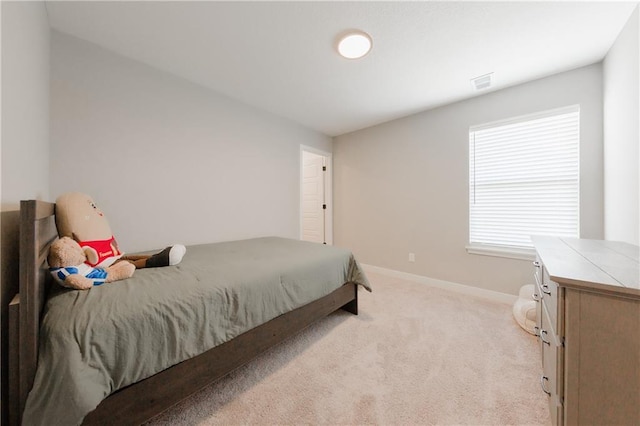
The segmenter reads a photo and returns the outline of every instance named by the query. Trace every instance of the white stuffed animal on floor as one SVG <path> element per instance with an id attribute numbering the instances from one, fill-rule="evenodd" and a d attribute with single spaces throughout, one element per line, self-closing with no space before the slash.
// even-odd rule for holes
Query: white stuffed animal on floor
<path id="1" fill-rule="evenodd" d="M 536 335 L 535 329 L 536 325 L 536 304 L 538 303 L 533 297 L 535 290 L 535 285 L 525 285 L 520 290 L 519 297 L 514 304 L 513 309 L 513 314 L 516 321 L 522 328 L 531 334 Z"/>

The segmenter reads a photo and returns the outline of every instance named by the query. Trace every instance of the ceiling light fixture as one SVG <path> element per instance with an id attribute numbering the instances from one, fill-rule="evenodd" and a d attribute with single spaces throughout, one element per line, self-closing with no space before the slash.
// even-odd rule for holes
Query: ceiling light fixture
<path id="1" fill-rule="evenodd" d="M 337 45 L 337 49 L 340 55 L 348 59 L 357 59 L 363 57 L 371 50 L 372 44 L 372 38 L 366 33 L 359 30 L 352 30 L 341 36 Z"/>

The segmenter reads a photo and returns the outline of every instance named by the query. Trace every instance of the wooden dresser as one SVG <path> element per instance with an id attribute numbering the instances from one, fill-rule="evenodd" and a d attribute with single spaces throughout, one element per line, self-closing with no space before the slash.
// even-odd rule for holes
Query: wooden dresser
<path id="1" fill-rule="evenodd" d="M 542 371 L 540 379 L 542 389 L 548 396 L 553 425 L 640 425 L 640 251 L 638 246 L 617 242 L 594 240 L 547 237 L 533 237 L 538 259 L 534 263 L 536 286 L 534 297 L 537 301 L 537 332 L 542 350 Z"/>

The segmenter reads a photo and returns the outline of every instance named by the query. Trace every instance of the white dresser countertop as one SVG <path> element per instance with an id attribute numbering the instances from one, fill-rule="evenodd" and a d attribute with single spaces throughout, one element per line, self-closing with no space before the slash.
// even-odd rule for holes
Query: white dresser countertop
<path id="1" fill-rule="evenodd" d="M 541 236 L 534 236 L 532 239 L 537 252 L 544 264 L 552 280 L 562 286 L 583 289 L 589 289 L 626 295 L 640 298 L 640 247 L 627 243 L 611 241 Z"/>

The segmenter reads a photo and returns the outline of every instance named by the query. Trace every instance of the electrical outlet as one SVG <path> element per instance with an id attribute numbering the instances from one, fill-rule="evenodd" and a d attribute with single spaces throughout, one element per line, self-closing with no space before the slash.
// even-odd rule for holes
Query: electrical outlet
<path id="1" fill-rule="evenodd" d="M 415 262 L 415 254 L 413 253 L 409 253 L 409 262 Z"/>

